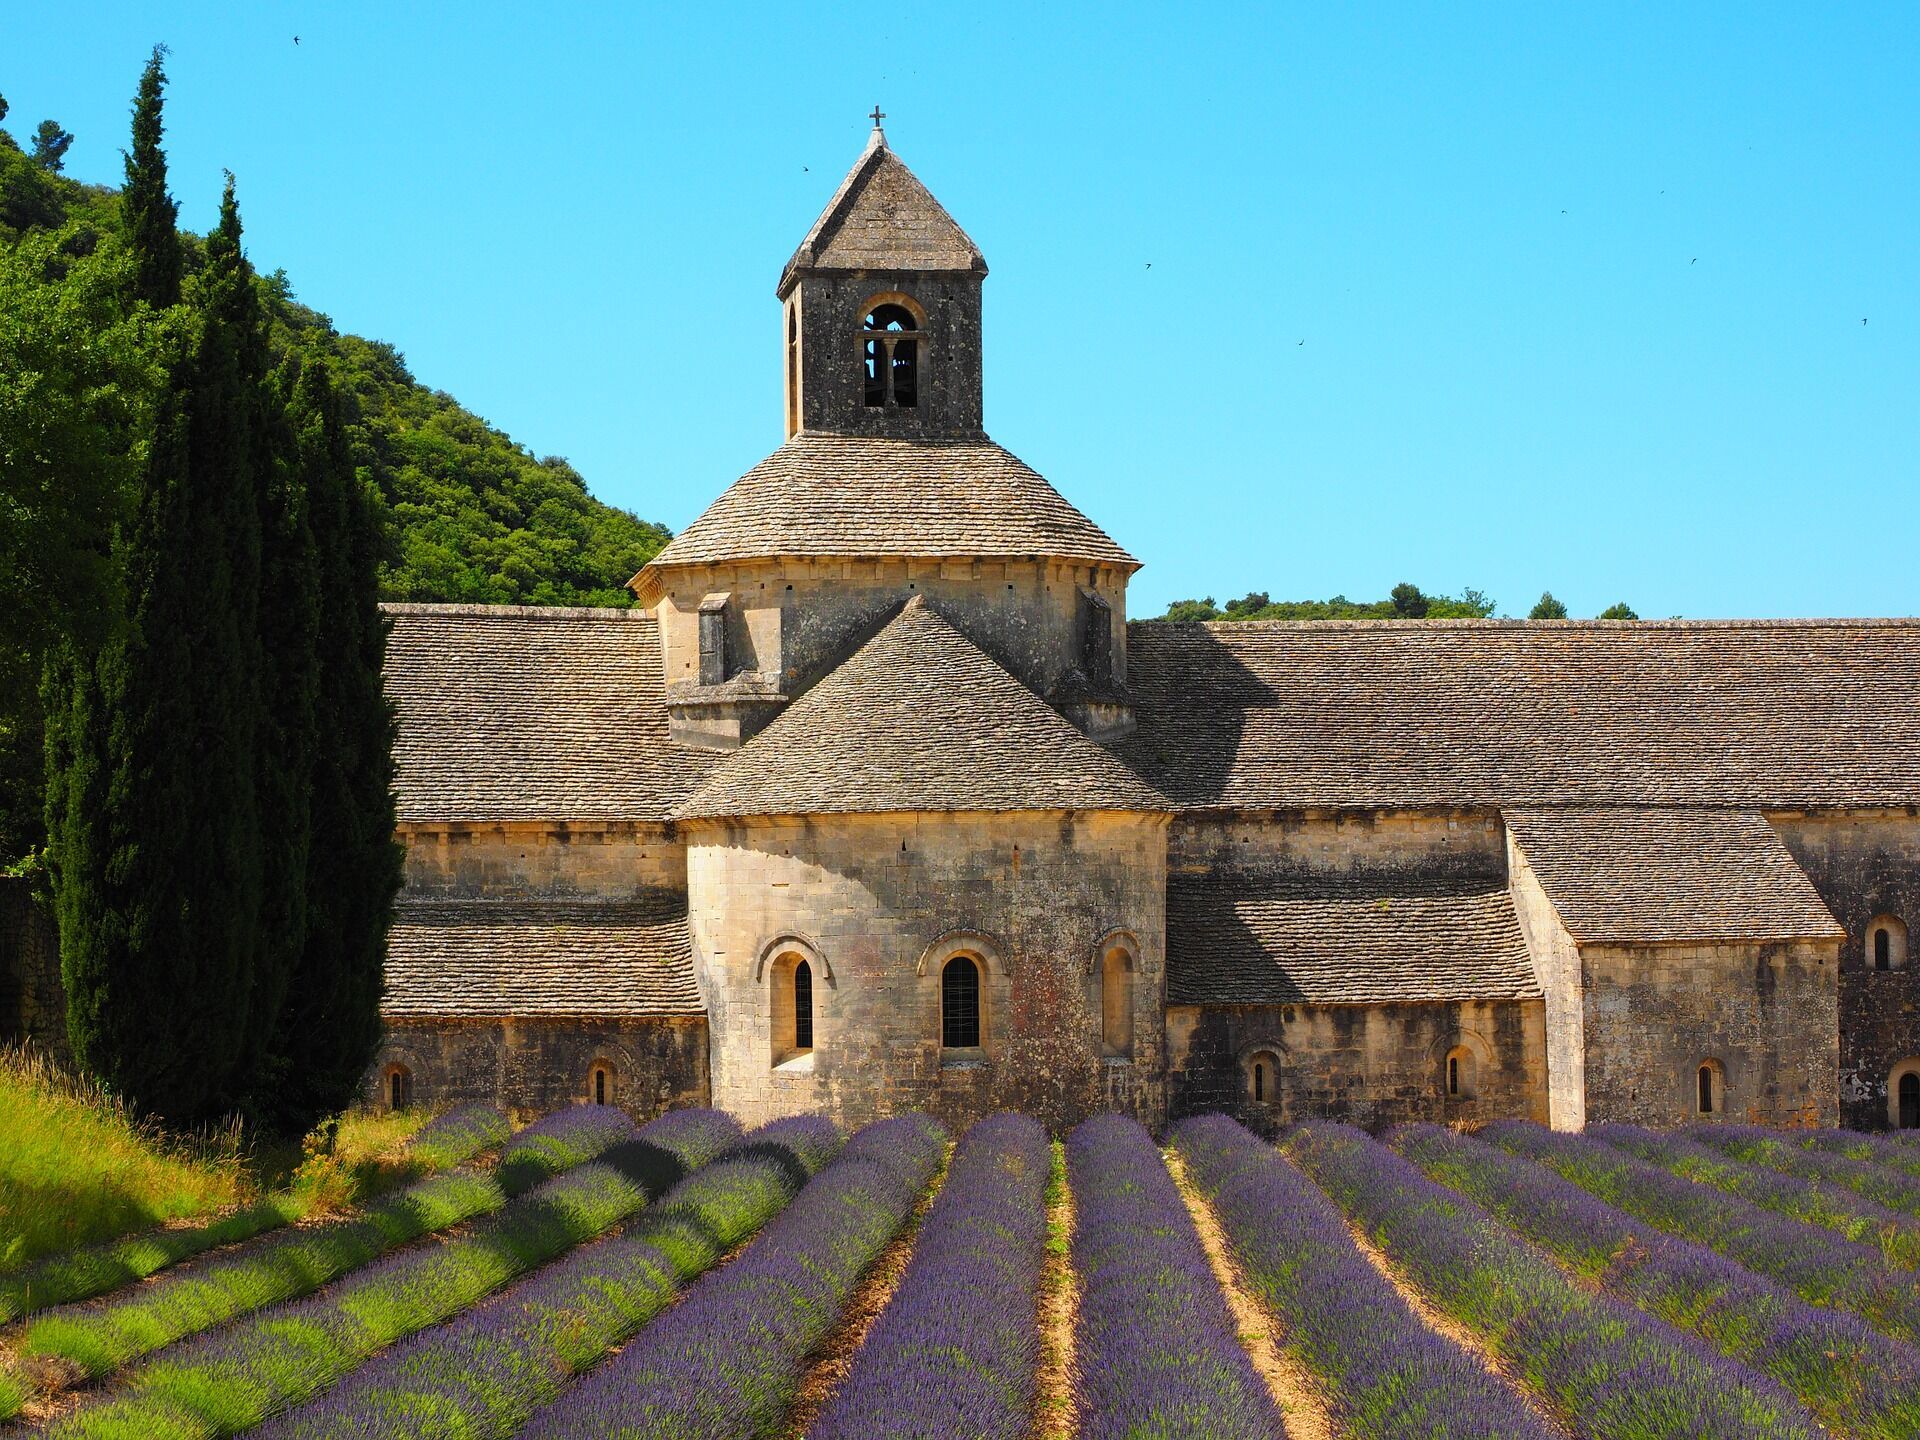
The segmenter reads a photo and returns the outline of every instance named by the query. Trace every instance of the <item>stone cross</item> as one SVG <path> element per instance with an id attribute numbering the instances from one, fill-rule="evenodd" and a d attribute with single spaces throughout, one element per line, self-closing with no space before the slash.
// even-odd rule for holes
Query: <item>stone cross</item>
<path id="1" fill-rule="evenodd" d="M 871 115 L 875 129 L 880 129 L 882 120 L 886 117 L 884 113 L 877 105 Z"/>

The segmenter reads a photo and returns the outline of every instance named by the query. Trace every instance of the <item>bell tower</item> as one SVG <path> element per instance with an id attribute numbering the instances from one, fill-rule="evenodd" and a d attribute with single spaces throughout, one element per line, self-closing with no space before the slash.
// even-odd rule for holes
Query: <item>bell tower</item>
<path id="1" fill-rule="evenodd" d="M 983 432 L 981 331 L 982 285 L 988 266 L 976 245 L 888 146 L 877 108 L 866 149 L 790 260 L 779 282 L 785 350 L 785 434 L 790 438 L 800 432 L 903 438 L 980 436 Z"/>

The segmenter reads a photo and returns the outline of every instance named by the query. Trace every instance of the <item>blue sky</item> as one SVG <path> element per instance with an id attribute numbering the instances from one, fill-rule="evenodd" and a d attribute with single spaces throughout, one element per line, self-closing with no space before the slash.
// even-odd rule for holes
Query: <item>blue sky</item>
<path id="1" fill-rule="evenodd" d="M 678 528 L 781 439 L 777 273 L 860 148 L 876 100 L 894 146 L 987 253 L 987 427 L 1145 561 L 1131 605 L 1142 616 L 1186 595 L 1377 598 L 1403 578 L 1437 591 L 1479 587 L 1519 614 L 1549 587 L 1581 616 L 1624 597 L 1646 616 L 1914 614 L 1920 592 L 1920 7 L 1912 5 L 1383 6 L 377 5 L 13 5 L 0 23 L 0 82 L 17 136 L 50 114 L 77 134 L 68 173 L 117 181 L 130 98 L 149 45 L 170 44 L 169 149 L 185 224 L 210 224 L 224 166 L 237 173 L 251 256 L 346 329 L 396 343 L 416 371 L 539 452 L 567 455 L 601 497 Z"/>

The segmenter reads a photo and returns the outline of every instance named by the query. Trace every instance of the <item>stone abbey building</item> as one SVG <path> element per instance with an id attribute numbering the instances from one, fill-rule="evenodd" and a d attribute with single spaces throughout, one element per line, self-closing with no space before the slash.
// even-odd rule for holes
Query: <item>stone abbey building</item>
<path id="1" fill-rule="evenodd" d="M 1906 927 L 1920 921 L 1920 621 L 1128 624 L 1127 583 L 1140 562 L 983 430 L 983 255 L 876 132 L 780 277 L 787 438 L 634 577 L 635 610 L 395 606 L 388 681 L 401 711 L 400 798 L 409 874 L 390 948 L 387 1045 L 367 1084 L 382 1101 L 493 1099 L 529 1111 L 589 1098 L 648 1112 L 709 1099 L 750 1119 L 819 1108 L 851 1122 L 912 1106 L 955 1119 L 1015 1106 L 1059 1124 L 1108 1106 L 1149 1121 L 1221 1107 L 1262 1125 L 1297 1117 L 1686 1121 L 1704 1115 L 1785 1124 L 1920 1125 L 1920 994 Z"/>

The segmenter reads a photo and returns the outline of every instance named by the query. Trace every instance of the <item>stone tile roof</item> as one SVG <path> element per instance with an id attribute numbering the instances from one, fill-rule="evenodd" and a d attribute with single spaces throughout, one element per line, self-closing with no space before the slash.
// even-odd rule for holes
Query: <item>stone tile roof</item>
<path id="1" fill-rule="evenodd" d="M 985 437 L 894 439 L 800 432 L 726 490 L 701 516 L 674 538 L 634 580 L 640 594 L 661 567 L 782 556 L 823 557 L 1056 557 L 1132 569 L 1139 563 L 1025 463 Z"/>
<path id="2" fill-rule="evenodd" d="M 1119 761 L 1085 736 L 916 596 L 870 641 L 792 705 L 743 748 L 725 757 L 703 786 L 673 811 L 676 818 L 925 811 L 1166 810 L 1166 802 Z"/>
<path id="3" fill-rule="evenodd" d="M 987 271 L 986 263 L 979 249 L 926 188 L 888 146 L 878 128 L 871 133 L 867 147 L 786 266 L 777 293 L 783 298 L 798 275 L 815 270 Z"/>
<path id="4" fill-rule="evenodd" d="M 1565 804 L 1738 806 L 1752 809 L 1899 806 L 1920 801 L 1920 620 L 1891 621 L 1142 623 L 1129 627 L 1129 674 L 1140 730 L 1117 748 L 1147 777 L 1185 808 L 1491 807 Z"/>
<path id="5" fill-rule="evenodd" d="M 692 969 L 690 936 L 684 906 L 676 902 L 626 904 L 486 898 L 403 902 L 397 908 L 389 943 L 381 1012 L 388 1017 L 481 1018 L 581 1016 L 619 1018 L 690 1016 L 705 1013 Z"/>
<path id="6" fill-rule="evenodd" d="M 396 750 L 400 821 L 663 820 L 669 807 L 694 789 L 718 757 L 671 746 L 663 697 L 664 672 L 655 621 L 640 611 L 432 605 L 389 605 L 392 626 L 385 679 L 400 715 Z"/>
<path id="7" fill-rule="evenodd" d="M 1770 823 L 1756 813 L 1730 810 L 1579 808 L 1507 812 L 1504 819 L 1568 931 L 1580 943 L 1640 944 L 1840 938 L 1845 935 Z"/>
<path id="8" fill-rule="evenodd" d="M 1344 883 L 1336 876 L 1297 882 L 1177 875 L 1170 877 L 1167 901 L 1168 1002 L 1172 1004 L 1374 1004 L 1530 998 L 1542 994 L 1505 885 L 1439 886 L 1421 889 L 1374 879 Z"/>

